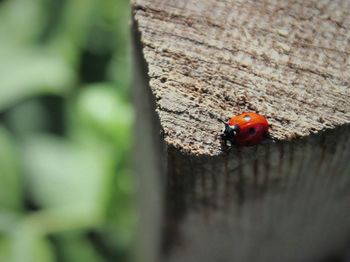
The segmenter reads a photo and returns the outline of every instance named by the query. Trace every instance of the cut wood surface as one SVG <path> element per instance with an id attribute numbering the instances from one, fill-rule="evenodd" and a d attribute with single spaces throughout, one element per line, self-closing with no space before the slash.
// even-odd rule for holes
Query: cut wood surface
<path id="1" fill-rule="evenodd" d="M 135 80 L 134 95 L 136 110 L 136 172 L 139 178 L 140 222 L 138 261 L 147 262 L 253 262 L 344 262 L 349 260 L 350 250 L 350 51 L 350 1 L 248 1 L 226 0 L 133 0 L 133 32 Z M 251 147 L 223 147 L 218 135 L 223 126 L 219 121 L 244 111 L 255 111 L 265 115 L 272 126 L 270 133 L 274 141 Z"/>
<path id="2" fill-rule="evenodd" d="M 156 99 L 156 108 L 166 143 L 188 153 L 196 155 L 218 155 L 223 151 L 218 134 L 222 128 L 221 119 L 225 120 L 233 115 L 246 111 L 256 111 L 266 116 L 271 125 L 270 136 L 276 140 L 289 140 L 315 133 L 350 122 L 350 0 L 326 1 L 250 1 L 228 0 L 224 1 L 208 0 L 134 0 L 133 7 L 137 29 L 141 34 L 141 42 L 150 80 L 150 86 Z"/>

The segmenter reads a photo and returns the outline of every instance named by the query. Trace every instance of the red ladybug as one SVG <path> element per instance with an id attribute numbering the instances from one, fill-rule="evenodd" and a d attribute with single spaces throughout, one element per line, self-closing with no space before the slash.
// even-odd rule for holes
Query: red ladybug
<path id="1" fill-rule="evenodd" d="M 233 143 L 240 146 L 248 146 L 255 145 L 261 142 L 266 136 L 268 131 L 269 125 L 265 117 L 259 114 L 252 112 L 245 112 L 237 116 L 232 117 L 226 124 L 224 121 L 225 127 L 222 134 L 221 133 L 221 138 L 225 141 L 229 140 Z"/>

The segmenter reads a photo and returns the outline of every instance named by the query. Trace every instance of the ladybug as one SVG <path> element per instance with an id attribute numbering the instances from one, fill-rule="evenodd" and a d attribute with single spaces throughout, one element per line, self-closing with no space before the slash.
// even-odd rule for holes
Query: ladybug
<path id="1" fill-rule="evenodd" d="M 254 112 L 245 112 L 237 116 L 231 118 L 226 122 L 222 121 L 225 125 L 221 138 L 225 141 L 230 141 L 230 142 L 239 146 L 250 146 L 258 144 L 265 138 L 268 132 L 269 125 L 266 118 L 262 115 L 258 114 Z"/>

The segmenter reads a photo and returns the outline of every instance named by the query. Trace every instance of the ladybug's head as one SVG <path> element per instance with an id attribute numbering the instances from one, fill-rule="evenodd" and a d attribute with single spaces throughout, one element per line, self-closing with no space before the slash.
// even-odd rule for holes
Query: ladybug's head
<path id="1" fill-rule="evenodd" d="M 231 126 L 227 123 L 224 122 L 225 127 L 224 127 L 223 131 L 220 135 L 222 139 L 226 141 L 227 140 L 234 142 L 235 136 L 239 131 L 239 126 L 237 124 L 232 126 Z"/>

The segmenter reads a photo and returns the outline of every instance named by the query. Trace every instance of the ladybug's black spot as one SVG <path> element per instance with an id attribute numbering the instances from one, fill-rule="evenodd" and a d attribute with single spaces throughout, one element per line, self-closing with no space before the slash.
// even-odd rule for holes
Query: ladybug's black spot
<path id="1" fill-rule="evenodd" d="M 252 135 L 256 134 L 255 133 L 255 128 L 250 128 L 249 130 L 249 134 Z"/>
<path id="2" fill-rule="evenodd" d="M 246 146 L 249 146 L 250 145 L 250 141 L 248 139 L 245 143 Z"/>

